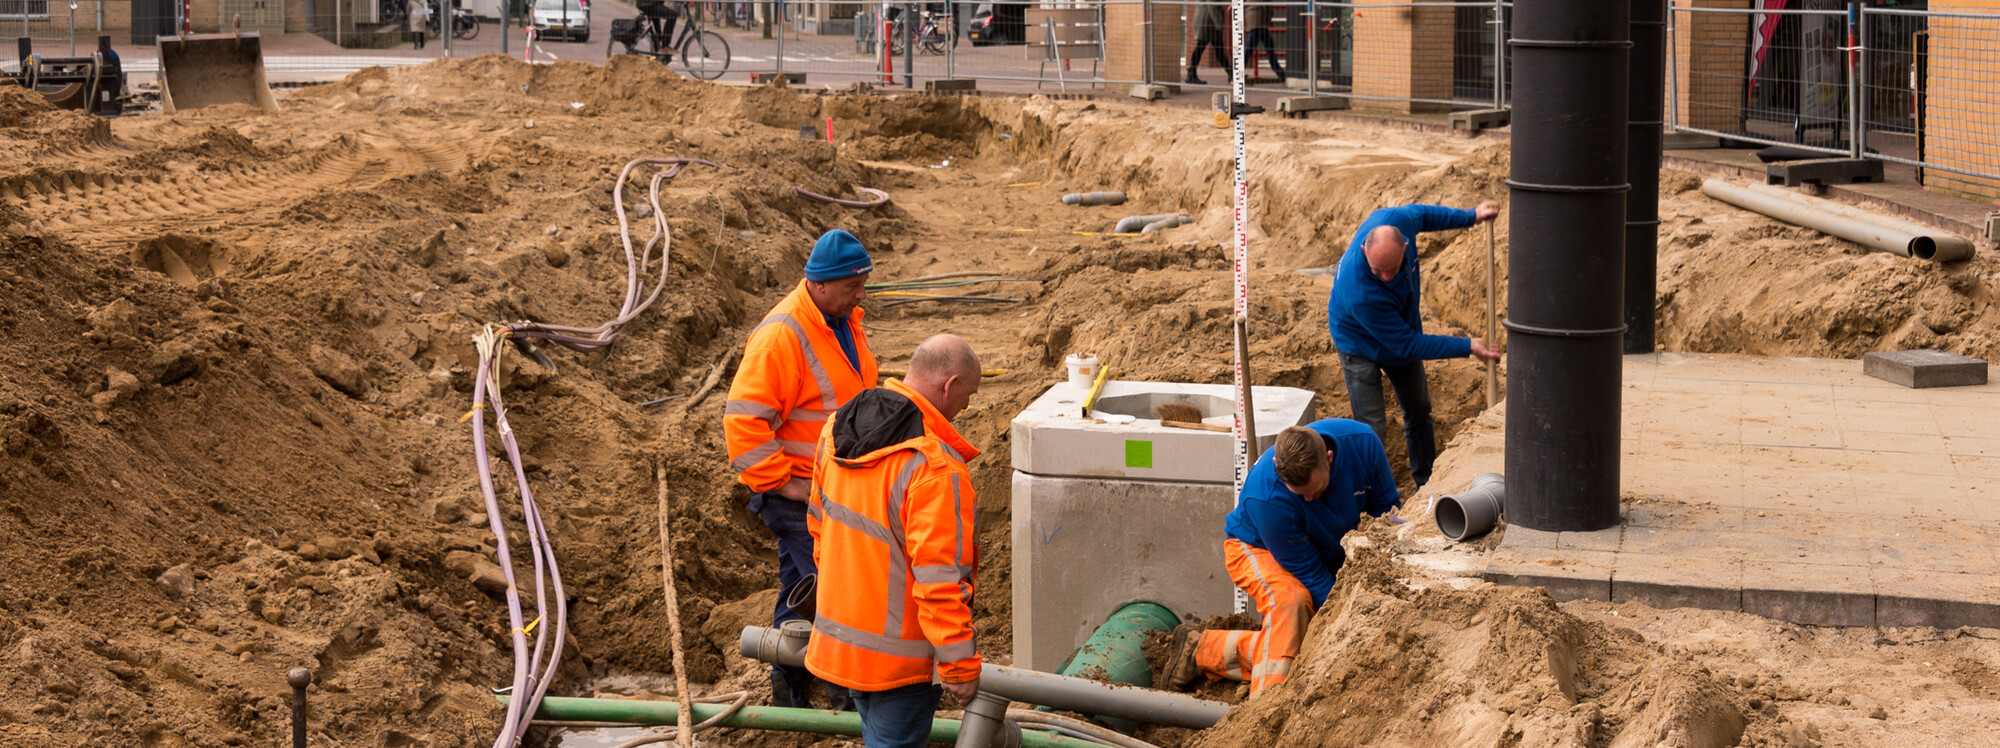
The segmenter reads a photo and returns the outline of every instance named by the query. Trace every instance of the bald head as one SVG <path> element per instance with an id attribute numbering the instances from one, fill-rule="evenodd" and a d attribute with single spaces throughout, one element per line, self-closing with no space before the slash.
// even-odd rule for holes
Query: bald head
<path id="1" fill-rule="evenodd" d="M 1406 245 L 1401 231 L 1393 225 L 1382 225 L 1372 230 L 1368 235 L 1364 248 L 1365 256 L 1372 272 L 1382 281 L 1392 280 L 1404 265 Z"/>
<path id="2" fill-rule="evenodd" d="M 980 385 L 981 367 L 978 358 L 968 343 L 957 335 L 941 334 L 925 340 L 912 355 L 905 384 L 923 396 L 949 421 L 964 409 Z"/>

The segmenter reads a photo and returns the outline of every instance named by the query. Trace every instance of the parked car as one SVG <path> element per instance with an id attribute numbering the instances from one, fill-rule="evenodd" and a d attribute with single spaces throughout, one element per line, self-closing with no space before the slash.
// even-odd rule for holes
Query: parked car
<path id="1" fill-rule="evenodd" d="M 567 41 L 588 42 L 590 35 L 590 18 L 588 8 L 578 0 L 535 0 L 532 10 L 532 22 L 538 39 L 561 39 Z"/>
<path id="2" fill-rule="evenodd" d="M 1026 5 L 1019 3 L 989 3 L 977 5 L 967 25 L 967 35 L 975 46 L 1026 44 L 1022 26 Z"/>

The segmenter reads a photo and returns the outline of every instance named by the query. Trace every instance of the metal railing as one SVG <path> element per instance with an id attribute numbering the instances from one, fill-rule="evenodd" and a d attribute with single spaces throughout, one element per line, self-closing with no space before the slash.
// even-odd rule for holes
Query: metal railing
<path id="1" fill-rule="evenodd" d="M 1228 39 L 1233 5 L 1225 0 L 1022 0 L 873 3 L 759 0 L 683 4 L 682 23 L 698 23 L 727 41 L 727 81 L 774 73 L 803 74 L 816 83 L 918 88 L 921 81 L 966 78 L 1076 90 L 1159 84 L 1200 91 L 1225 89 L 1232 44 L 1247 42 L 1251 91 L 1267 95 L 1310 92 L 1411 111 L 1506 107 L 1510 97 L 1511 0 L 1306 2 L 1253 0 L 1246 4 L 1246 39 Z M 1668 128 L 1748 143 L 1791 146 L 1831 155 L 1876 158 L 1947 189 L 2000 198 L 2000 25 L 2000 15 L 1846 5 L 1838 0 L 1660 0 L 1669 3 Z M 638 14 L 625 0 L 567 0 L 584 13 L 584 27 L 528 41 L 527 30 L 537 3 L 563 5 L 565 0 L 453 0 L 479 17 L 471 33 L 415 47 L 407 12 L 419 0 L 281 0 L 281 11 L 253 26 L 265 30 L 266 67 L 275 81 L 323 78 L 367 67 L 500 52 L 535 61 L 602 62 L 625 49 L 609 38 L 611 22 Z M 151 9 L 181 6 L 149 0 L 60 0 L 0 0 L 0 42 L 29 37 L 44 55 L 93 48 L 98 34 L 111 34 L 127 70 L 143 78 L 153 64 L 152 35 L 171 32 L 180 19 L 139 18 Z M 227 30 L 221 12 L 187 20 L 197 33 Z"/>
<path id="2" fill-rule="evenodd" d="M 1973 195 L 2000 199 L 2000 60 L 2000 13 L 1969 13 L 1851 5 L 1832 0 L 1807 0 L 1768 7 L 1761 0 L 1746 8 L 1677 1 L 1669 7 L 1668 128 L 1746 143 L 1788 147 L 1835 156 L 1873 159 L 1914 169 L 1919 182 Z"/>

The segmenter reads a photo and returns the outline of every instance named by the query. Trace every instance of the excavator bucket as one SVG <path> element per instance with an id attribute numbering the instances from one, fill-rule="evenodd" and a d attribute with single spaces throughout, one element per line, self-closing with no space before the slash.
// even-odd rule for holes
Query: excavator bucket
<path id="1" fill-rule="evenodd" d="M 246 104 L 272 111 L 279 109 L 268 84 L 259 34 L 251 32 L 239 34 L 192 35 L 179 37 L 162 37 L 157 40 L 163 112 L 170 113 L 180 110 L 234 103 Z"/>

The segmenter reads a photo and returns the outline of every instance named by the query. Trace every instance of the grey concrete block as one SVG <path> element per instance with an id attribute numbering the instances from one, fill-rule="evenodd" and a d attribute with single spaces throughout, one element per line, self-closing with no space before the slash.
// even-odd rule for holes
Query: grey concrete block
<path id="1" fill-rule="evenodd" d="M 1640 602 L 1656 608 L 1689 607 L 1716 610 L 1738 611 L 1742 609 L 1743 562 L 1626 552 L 1617 554 L 1612 576 L 1612 602 Z"/>
<path id="2" fill-rule="evenodd" d="M 925 91 L 929 93 L 969 93 L 977 91 L 977 79 L 949 79 L 931 80 L 925 82 Z"/>
<path id="3" fill-rule="evenodd" d="M 1877 567 L 1869 570 L 1877 592 L 1876 624 L 1880 626 L 1926 626 L 1944 628 L 1963 626 L 1993 627 L 2000 624 L 2000 576 L 1912 571 Z"/>
<path id="4" fill-rule="evenodd" d="M 1303 116 L 1307 112 L 1318 111 L 1347 110 L 1350 106 L 1349 98 L 1340 96 L 1305 96 L 1279 98 L 1276 110 L 1282 115 L 1289 117 Z"/>
<path id="5" fill-rule="evenodd" d="M 1490 555 L 1484 577 L 1487 581 L 1501 585 L 1545 588 L 1556 601 L 1582 599 L 1611 600 L 1611 577 L 1616 554 L 1602 552 L 1580 551 L 1559 552 L 1539 549 L 1511 550 L 1503 548 Z"/>
<path id="6" fill-rule="evenodd" d="M 1062 382 L 1055 384 L 1011 421 L 1012 466 L 1019 471 L 1040 476 L 1112 477 L 1230 485 L 1234 476 L 1232 434 L 1164 427 L 1153 410 L 1158 404 L 1177 403 L 1197 406 L 1208 423 L 1227 426 L 1233 422 L 1234 394 L 1232 385 L 1120 381 L 1107 381 L 1089 418 L 1080 411 L 1089 388 Z M 1253 392 L 1259 451 L 1270 446 L 1284 428 L 1313 421 L 1315 395 L 1311 391 L 1282 387 L 1256 387 Z"/>
<path id="7" fill-rule="evenodd" d="M 790 85 L 804 85 L 807 81 L 807 74 L 797 72 L 775 73 L 752 73 L 749 78 L 753 84 L 767 84 L 782 77 Z"/>
<path id="8" fill-rule="evenodd" d="M 1716 137 L 1684 132 L 1664 133 L 1662 143 L 1663 150 L 1670 150 L 1714 149 L 1720 147 L 1720 140 Z"/>
<path id="9" fill-rule="evenodd" d="M 1875 626 L 1876 591 L 1866 566 L 1845 566 L 1750 562 L 1743 565 L 1742 608 L 1744 612 L 1793 623 L 1833 626 Z"/>
<path id="10" fill-rule="evenodd" d="M 1508 126 L 1511 121 L 1511 109 L 1487 109 L 1454 112 L 1448 115 L 1453 129 L 1475 131 Z"/>
<path id="11" fill-rule="evenodd" d="M 1883 181 L 1883 162 L 1873 159 L 1856 159 L 1832 158 L 1780 162 L 1770 164 L 1767 168 L 1767 184 L 1795 187 L 1808 183 L 1825 184 L 1866 183 Z"/>
<path id="12" fill-rule="evenodd" d="M 1937 350 L 1924 350 L 1866 353 L 1863 358 L 1864 375 L 1912 388 L 1982 385 L 1988 382 L 1987 363 L 1981 360 Z"/>
<path id="13" fill-rule="evenodd" d="M 1015 471 L 1012 480 L 1012 583 L 1015 666 L 1052 673 L 1116 609 L 1134 601 L 1154 601 L 1186 620 L 1199 620 L 1232 612 L 1235 588 L 1226 571 L 1222 549 L 1224 520 L 1234 504 L 1231 485 L 1034 476 Z"/>
<path id="14" fill-rule="evenodd" d="M 1129 95 L 1134 98 L 1139 98 L 1149 101 L 1162 99 L 1179 94 L 1180 90 L 1179 86 L 1154 84 L 1152 85 L 1138 84 L 1132 86 L 1129 90 Z"/>

